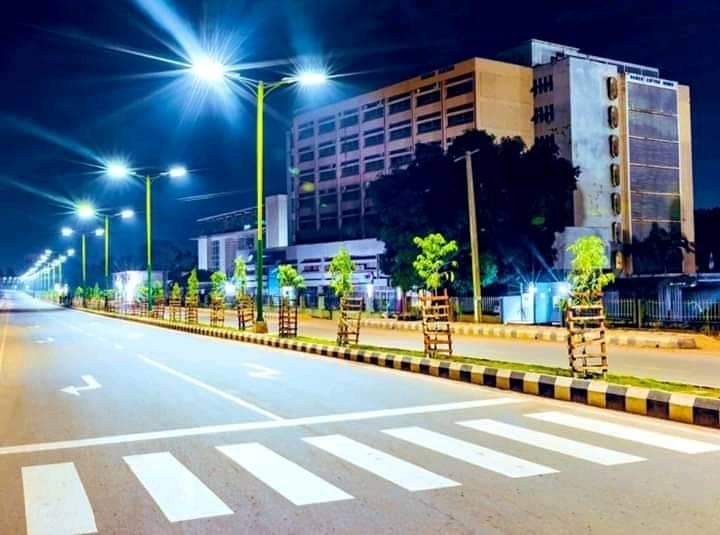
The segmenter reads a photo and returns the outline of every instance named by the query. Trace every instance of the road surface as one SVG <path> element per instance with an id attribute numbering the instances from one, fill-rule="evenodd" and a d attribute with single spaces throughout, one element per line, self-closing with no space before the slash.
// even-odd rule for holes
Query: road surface
<path id="1" fill-rule="evenodd" d="M 609 364 L 611 373 L 686 383 L 704 386 L 720 387 L 720 350 L 695 350 L 636 348 L 609 346 Z M 566 368 L 568 364 L 567 357 L 567 347 L 565 343 L 453 335 L 454 354 L 465 356 L 473 356 L 504 361 Z M 421 332 L 361 327 L 360 344 L 423 351 L 423 341 Z M 337 320 L 300 319 L 298 325 L 300 335 L 335 340 L 337 331 Z M 233 311 L 226 311 L 226 326 L 237 326 L 236 317 Z M 274 315 L 268 315 L 270 332 L 277 332 L 277 322 Z M 201 310 L 199 316 L 200 321 L 209 324 L 209 311 Z"/>
<path id="2" fill-rule="evenodd" d="M 197 336 L 51 307 L 17 294 L 5 294 L 0 325 L 0 534 L 156 533 L 444 533 L 520 534 L 713 533 L 720 524 L 720 432 L 339 360 Z"/>

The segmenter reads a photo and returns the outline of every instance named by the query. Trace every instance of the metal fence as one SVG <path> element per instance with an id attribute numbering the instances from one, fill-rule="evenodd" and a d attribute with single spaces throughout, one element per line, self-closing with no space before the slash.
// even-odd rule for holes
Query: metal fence
<path id="1" fill-rule="evenodd" d="M 720 327 L 720 302 L 716 300 L 680 299 L 669 301 L 638 299 L 630 299 L 606 298 L 604 301 L 606 317 L 610 324 L 618 326 L 638 327 L 671 328 L 718 331 Z"/>

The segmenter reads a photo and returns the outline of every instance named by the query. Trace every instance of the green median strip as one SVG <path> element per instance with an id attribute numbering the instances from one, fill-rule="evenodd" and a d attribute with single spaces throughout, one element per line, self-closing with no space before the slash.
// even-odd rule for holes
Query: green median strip
<path id="1" fill-rule="evenodd" d="M 707 387 L 682 383 L 656 380 L 651 378 L 646 378 L 623 375 L 607 374 L 603 380 L 609 383 L 659 390 L 674 393 L 680 393 L 713 398 L 720 398 L 720 388 Z M 567 377 L 572 377 L 571 372 L 565 368 L 512 362 L 476 357 L 455 355 L 451 357 L 442 356 L 442 360 L 447 361 L 481 365 L 489 368 L 506 369 L 516 371 Z M 360 344 L 352 347 L 356 349 L 390 353 L 403 356 L 424 357 L 424 353 L 420 351 Z M 334 347 L 334 342 L 328 339 L 300 336 L 296 340 Z"/>

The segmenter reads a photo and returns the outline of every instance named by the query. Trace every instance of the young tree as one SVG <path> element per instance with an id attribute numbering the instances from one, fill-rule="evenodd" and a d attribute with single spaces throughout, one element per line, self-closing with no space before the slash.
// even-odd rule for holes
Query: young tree
<path id="1" fill-rule="evenodd" d="M 199 290 L 199 283 L 196 268 L 193 268 L 188 278 L 187 285 L 187 291 L 186 296 L 187 300 L 194 304 L 198 304 Z"/>
<path id="2" fill-rule="evenodd" d="M 236 257 L 234 261 L 234 265 L 233 282 L 236 287 L 236 298 L 240 298 L 246 296 L 247 282 L 247 268 L 245 260 L 240 257 Z"/>
<path id="3" fill-rule="evenodd" d="M 285 264 L 278 267 L 278 280 L 280 288 L 288 288 L 297 289 L 302 288 L 306 285 L 304 279 L 293 266 Z"/>
<path id="4" fill-rule="evenodd" d="M 414 244 L 422 251 L 416 257 L 413 263 L 413 267 L 418 275 L 423 281 L 427 289 L 437 293 L 438 289 L 446 282 L 452 282 L 454 278 L 454 269 L 458 267 L 457 261 L 453 259 L 458 250 L 457 243 L 453 240 L 448 242 L 441 233 L 432 233 L 422 238 L 416 236 L 413 240 Z"/>
<path id="5" fill-rule="evenodd" d="M 92 290 L 91 297 L 92 299 L 96 300 L 100 299 L 101 295 L 101 290 L 98 283 L 96 283 Z"/>
<path id="6" fill-rule="evenodd" d="M 159 281 L 155 281 L 153 284 L 153 295 L 154 299 L 159 300 L 163 300 L 165 292 L 163 283 Z"/>
<path id="7" fill-rule="evenodd" d="M 573 243 L 567 247 L 568 251 L 574 255 L 571 265 L 571 271 L 568 278 L 572 293 L 576 296 L 575 300 L 581 303 L 588 304 L 597 300 L 597 296 L 601 293 L 603 288 L 614 281 L 614 274 L 603 271 L 608 263 L 603 241 L 598 236 L 585 236 L 579 238 Z"/>
<path id="8" fill-rule="evenodd" d="M 180 301 L 182 293 L 182 291 L 180 285 L 176 282 L 175 282 L 172 287 L 171 292 L 171 300 L 176 301 Z"/>
<path id="9" fill-rule="evenodd" d="M 224 271 L 216 271 L 211 274 L 211 299 L 221 301 L 224 299 L 225 291 L 225 285 L 227 281 L 227 277 Z"/>
<path id="10" fill-rule="evenodd" d="M 82 298 L 84 294 L 84 290 L 83 287 L 79 286 L 75 288 L 74 293 L 74 297 L 77 298 Z"/>
<path id="11" fill-rule="evenodd" d="M 355 265 L 352 261 L 351 255 L 347 249 L 343 247 L 331 261 L 328 270 L 331 276 L 330 286 L 339 298 L 346 296 L 352 292 L 352 275 L 356 269 Z"/>

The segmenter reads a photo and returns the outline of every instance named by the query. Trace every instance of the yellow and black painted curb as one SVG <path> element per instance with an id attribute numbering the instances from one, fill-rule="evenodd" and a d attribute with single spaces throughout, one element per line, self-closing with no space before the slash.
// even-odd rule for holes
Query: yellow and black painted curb
<path id="1" fill-rule="evenodd" d="M 709 427 L 720 428 L 720 399 L 614 384 L 605 382 L 487 367 L 481 365 L 448 361 L 374 351 L 324 345 L 224 328 L 216 328 L 198 324 L 191 324 L 119 314 L 87 309 L 78 309 L 91 313 L 158 326 L 189 333 L 297 351 L 440 377 L 463 382 L 502 389 L 631 413 Z"/>

